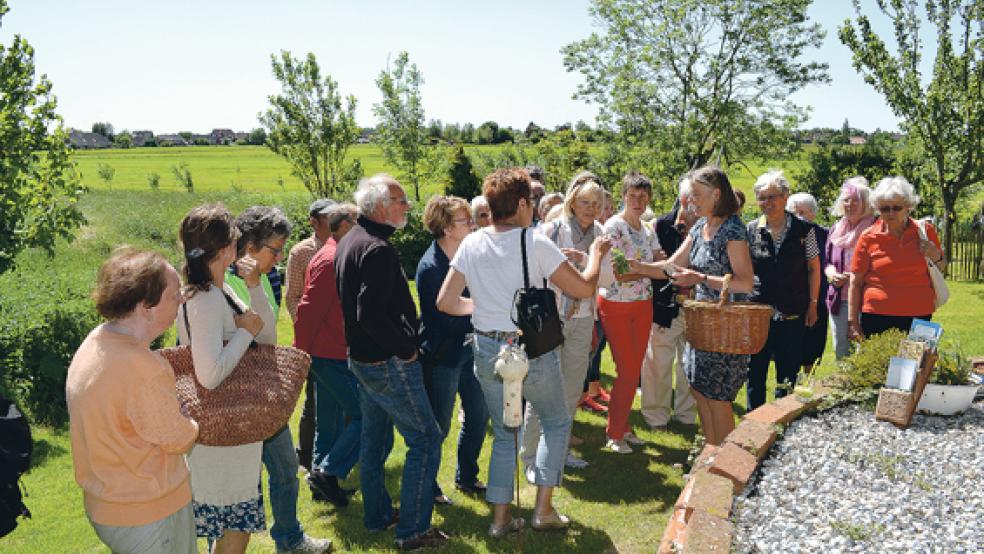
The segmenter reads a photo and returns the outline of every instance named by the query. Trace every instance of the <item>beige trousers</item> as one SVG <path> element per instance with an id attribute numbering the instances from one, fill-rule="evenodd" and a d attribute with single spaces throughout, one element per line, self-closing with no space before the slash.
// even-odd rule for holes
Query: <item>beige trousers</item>
<path id="1" fill-rule="evenodd" d="M 663 426 L 669 423 L 671 411 L 671 398 L 673 418 L 681 423 L 694 424 L 696 420 L 695 402 L 683 369 L 683 352 L 685 341 L 685 329 L 684 318 L 682 314 L 673 320 L 671 327 L 662 328 L 655 324 L 652 325 L 649 344 L 641 370 L 642 414 L 648 426 Z"/>

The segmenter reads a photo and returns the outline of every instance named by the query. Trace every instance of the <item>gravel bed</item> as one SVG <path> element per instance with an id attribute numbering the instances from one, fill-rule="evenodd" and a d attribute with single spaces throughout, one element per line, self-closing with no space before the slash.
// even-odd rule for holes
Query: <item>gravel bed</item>
<path id="1" fill-rule="evenodd" d="M 873 413 L 856 406 L 835 408 L 816 417 L 805 417 L 790 424 L 759 470 L 754 484 L 735 500 L 736 550 L 743 553 L 871 552 L 984 553 L 984 402 L 978 402 L 963 414 L 951 417 L 916 416 L 909 430 L 901 430 L 888 423 L 875 421 Z"/>

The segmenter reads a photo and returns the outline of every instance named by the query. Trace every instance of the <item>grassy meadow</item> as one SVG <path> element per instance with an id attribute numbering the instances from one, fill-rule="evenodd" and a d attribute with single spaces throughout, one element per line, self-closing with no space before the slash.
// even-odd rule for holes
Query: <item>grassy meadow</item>
<path id="1" fill-rule="evenodd" d="M 206 201 L 223 201 L 233 212 L 254 204 L 281 204 L 291 213 L 302 213 L 310 197 L 280 158 L 261 147 L 191 147 L 78 152 L 75 157 L 89 190 L 80 203 L 89 221 L 72 244 L 61 240 L 52 259 L 34 251 L 21 254 L 18 269 L 0 276 L 0 291 L 25 284 L 34 275 L 56 275 L 55 282 L 85 295 L 102 260 L 117 246 L 125 243 L 159 250 L 177 262 L 176 227 L 188 208 Z M 576 523 L 564 534 L 523 533 L 523 548 L 529 552 L 654 552 L 683 483 L 682 477 L 697 428 L 673 423 L 667 432 L 650 432 L 636 409 L 631 421 L 647 445 L 628 456 L 603 452 L 605 417 L 579 410 L 573 431 L 586 442 L 573 450 L 592 464 L 588 469 L 570 471 L 555 497 L 557 507 Z M 105 552 L 84 515 L 81 491 L 74 481 L 68 428 L 36 427 L 34 468 L 22 479 L 28 495 L 25 501 L 35 516 L 8 536 L 0 539 L 0 553 Z M 439 481 L 455 503 L 435 509 L 434 523 L 455 535 L 444 551 L 465 553 L 517 551 L 516 537 L 492 541 L 486 534 L 491 512 L 483 500 L 465 497 L 453 489 L 456 438 L 460 424 L 455 417 L 445 446 Z M 347 509 L 314 502 L 302 482 L 298 511 L 299 519 L 311 535 L 333 538 L 339 552 L 375 552 L 392 550 L 393 532 L 370 534 L 362 526 L 361 495 L 356 495 Z M 943 323 L 947 337 L 959 340 L 969 355 L 984 355 L 980 316 L 984 311 L 984 287 L 979 283 L 951 283 L 952 299 L 934 318 Z M 367 173 L 388 169 L 377 147 L 359 144 L 350 151 L 361 160 Z M 398 435 L 396 447 L 386 466 L 388 488 L 397 494 L 405 447 Z M 196 192 L 189 194 L 177 185 L 169 168 L 187 162 L 196 181 Z M 748 192 L 757 170 L 777 165 L 793 171 L 791 165 L 779 162 L 734 172 L 736 184 Z M 275 549 L 267 533 L 259 533 L 252 540 L 249 552 L 271 552 Z M 290 344 L 293 330 L 284 309 L 278 324 L 279 342 Z M 523 482 L 521 497 L 523 515 L 529 520 L 535 489 Z M 96 177 L 99 162 L 117 169 L 111 188 Z M 603 382 L 610 387 L 615 372 L 607 352 L 603 363 Z M 161 174 L 161 190 L 151 191 L 145 176 L 152 171 Z M 481 477 L 485 479 L 491 442 L 487 440 L 480 459 Z M 829 347 L 820 372 L 831 373 L 835 368 Z M 737 414 L 745 413 L 743 391 L 734 406 Z M 357 469 L 345 484 L 357 488 Z M 291 428 L 297 432 L 298 408 Z M 268 526 L 272 523 L 267 501 Z"/>

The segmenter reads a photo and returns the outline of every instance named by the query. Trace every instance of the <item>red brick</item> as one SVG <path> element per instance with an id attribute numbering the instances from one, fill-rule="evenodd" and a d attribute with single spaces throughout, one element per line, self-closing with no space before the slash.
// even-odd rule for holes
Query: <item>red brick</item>
<path id="1" fill-rule="evenodd" d="M 686 497 L 682 493 L 676 507 L 688 510 L 686 515 L 688 522 L 695 511 L 702 511 L 718 517 L 725 518 L 729 517 L 731 510 L 734 493 L 734 483 L 728 478 L 706 472 L 700 472 L 688 481 L 686 489 L 690 489 Z"/>
<path id="2" fill-rule="evenodd" d="M 739 424 L 737 428 L 728 435 L 724 441 L 733 443 L 753 453 L 756 458 L 760 460 L 765 456 L 769 448 L 775 441 L 777 437 L 775 426 L 758 421 L 746 419 Z"/>
<path id="3" fill-rule="evenodd" d="M 734 535 L 734 528 L 731 521 L 696 510 L 689 521 L 683 537 L 683 542 L 681 552 L 691 554 L 730 553 Z"/>
<path id="4" fill-rule="evenodd" d="M 757 458 L 745 449 L 731 442 L 726 442 L 719 452 L 710 468 L 710 473 L 723 476 L 731 479 L 735 487 L 735 494 L 740 493 L 749 481 L 758 464 Z"/>
<path id="5" fill-rule="evenodd" d="M 755 421 L 771 425 L 784 425 L 796 419 L 807 407 L 805 404 L 799 401 L 794 396 L 786 396 L 774 402 L 763 405 L 747 414 L 744 419 Z"/>
<path id="6" fill-rule="evenodd" d="M 713 459 L 719 451 L 719 447 L 714 445 L 705 445 L 703 449 L 691 467 L 690 472 L 691 478 L 698 473 L 707 471 L 713 461 Z"/>
<path id="7" fill-rule="evenodd" d="M 684 533 L 686 529 L 687 525 L 685 514 L 686 510 L 681 508 L 674 511 L 668 522 L 658 549 L 658 554 L 672 554 L 678 552 L 681 547 Z"/>

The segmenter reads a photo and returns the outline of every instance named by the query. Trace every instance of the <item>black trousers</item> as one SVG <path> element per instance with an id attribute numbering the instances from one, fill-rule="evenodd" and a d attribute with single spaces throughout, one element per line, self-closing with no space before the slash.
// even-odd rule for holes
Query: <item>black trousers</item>
<path id="1" fill-rule="evenodd" d="M 913 319 L 931 320 L 932 314 L 911 316 L 896 316 L 868 313 L 862 312 L 860 319 L 860 324 L 862 332 L 866 337 L 882 333 L 890 329 L 898 329 L 907 334 L 910 330 Z"/>
<path id="2" fill-rule="evenodd" d="M 777 385 L 786 384 L 790 389 L 777 388 L 775 395 L 778 398 L 786 395 L 794 384 L 803 359 L 803 347 L 806 330 L 804 317 L 788 320 L 771 320 L 768 339 L 762 350 L 751 357 L 748 373 L 747 391 L 747 410 L 750 411 L 764 404 L 766 400 L 766 383 L 770 361 L 775 360 L 777 379 Z"/>

